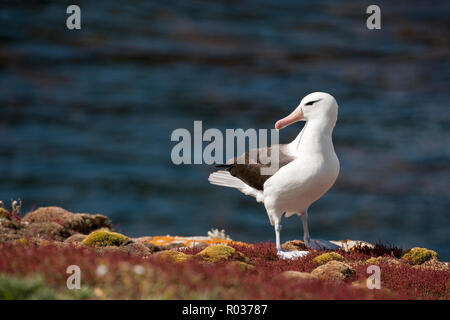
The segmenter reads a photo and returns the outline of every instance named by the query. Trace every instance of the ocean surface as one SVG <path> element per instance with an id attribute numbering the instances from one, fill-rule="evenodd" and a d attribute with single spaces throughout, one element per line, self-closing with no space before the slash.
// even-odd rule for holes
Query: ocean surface
<path id="1" fill-rule="evenodd" d="M 381 30 L 367 30 L 366 25 L 368 1 L 270 1 L 262 0 L 208 1 L 78 1 L 81 11 L 81 30 L 67 30 L 66 1 L 1 1 L 0 10 L 0 199 L 22 198 L 24 214 L 34 207 L 56 205 L 74 212 L 102 213 L 110 217 L 118 230 L 132 236 L 155 235 L 206 235 L 211 228 L 225 229 L 232 239 L 252 242 L 274 241 L 274 234 L 263 205 L 235 190 L 209 185 L 207 177 L 215 169 L 207 165 L 174 165 L 171 160 L 171 151 L 175 144 L 170 138 L 176 128 L 185 128 L 192 132 L 194 120 L 201 120 L 204 128 L 243 128 L 272 129 L 275 121 L 291 112 L 303 96 L 313 91 L 325 91 L 335 96 L 341 108 L 332 139 L 341 164 L 340 175 L 334 187 L 310 208 L 310 232 L 312 237 L 335 240 L 349 239 L 388 243 L 403 247 L 420 246 L 436 250 L 443 260 L 450 261 L 450 5 L 447 1 L 378 1 L 381 11 Z M 301 219 L 295 216 L 283 221 L 282 241 L 302 238 Z M 290 142 L 302 128 L 301 123 L 280 131 L 280 142 Z"/>

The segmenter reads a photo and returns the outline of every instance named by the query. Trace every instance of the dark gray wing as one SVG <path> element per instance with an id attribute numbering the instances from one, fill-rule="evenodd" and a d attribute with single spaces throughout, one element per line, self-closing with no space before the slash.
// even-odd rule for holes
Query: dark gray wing
<path id="1" fill-rule="evenodd" d="M 257 149 L 255 153 L 249 150 L 239 157 L 236 157 L 224 165 L 215 166 L 226 168 L 230 171 L 231 175 L 238 178 L 250 186 L 258 190 L 263 190 L 263 186 L 266 180 L 270 178 L 273 175 L 261 175 L 261 168 L 269 168 L 271 165 L 271 159 L 272 153 L 279 154 L 279 164 L 278 169 L 296 159 L 285 152 L 286 145 L 276 145 L 270 147 Z"/>

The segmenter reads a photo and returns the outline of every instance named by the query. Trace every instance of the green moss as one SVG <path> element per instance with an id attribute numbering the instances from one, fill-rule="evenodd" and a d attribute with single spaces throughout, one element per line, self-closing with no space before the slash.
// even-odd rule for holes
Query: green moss
<path id="1" fill-rule="evenodd" d="M 244 262 L 249 264 L 250 259 L 240 252 L 237 251 L 233 248 L 229 246 L 225 245 L 210 245 L 196 255 L 200 256 L 203 259 L 210 262 L 216 262 L 222 260 L 235 260 Z"/>
<path id="2" fill-rule="evenodd" d="M 210 245 L 204 249 L 200 252 L 197 254 L 200 256 L 205 260 L 209 261 L 214 262 L 221 260 L 227 260 L 233 256 L 236 252 L 237 251 L 233 248 L 228 246 L 222 245 Z"/>
<path id="3" fill-rule="evenodd" d="M 4 208 L 0 207 L 0 218 L 4 218 L 8 219 L 10 218 L 10 214 L 9 211 Z"/>
<path id="4" fill-rule="evenodd" d="M 38 274 L 30 277 L 20 277 L 12 275 L 0 274 L 0 300 L 50 300 L 59 299 L 63 300 L 72 299 L 88 299 L 92 297 L 93 293 L 89 288 L 84 288 L 76 290 L 67 290 L 64 285 L 64 290 L 58 290 L 57 288 L 48 286 L 45 281 L 44 277 Z"/>
<path id="5" fill-rule="evenodd" d="M 382 257 L 380 256 L 378 257 L 372 257 L 366 260 L 365 263 L 370 264 L 374 264 L 378 263 L 382 261 Z"/>
<path id="6" fill-rule="evenodd" d="M 89 229 L 93 227 L 93 222 L 90 218 L 86 218 L 85 220 L 84 218 L 84 223 L 85 223 L 87 228 Z"/>
<path id="7" fill-rule="evenodd" d="M 82 242 L 82 244 L 93 247 L 119 246 L 123 244 L 128 238 L 120 233 L 111 232 L 102 230 L 98 230 L 93 232 L 86 237 Z"/>
<path id="8" fill-rule="evenodd" d="M 314 260 L 319 266 L 325 264 L 330 261 L 343 261 L 344 259 L 345 258 L 341 255 L 337 253 L 333 252 L 328 252 L 330 253 L 325 253 L 314 258 Z"/>
<path id="9" fill-rule="evenodd" d="M 174 250 L 166 250 L 155 253 L 157 254 L 154 255 L 157 256 L 161 257 L 165 259 L 169 259 L 173 262 L 178 262 L 176 263 L 188 261 L 187 260 L 192 257 L 191 256 L 181 252 Z"/>
<path id="10" fill-rule="evenodd" d="M 30 278 L 21 278 L 13 276 L 0 275 L 0 300 L 23 300 L 27 299 L 38 300 L 43 300 L 56 299 L 57 297 L 56 293 L 45 285 L 45 282 L 43 278 L 39 276 L 35 276 Z"/>
<path id="11" fill-rule="evenodd" d="M 413 265 L 419 265 L 431 259 L 438 259 L 438 255 L 435 251 L 424 248 L 416 247 L 413 248 L 405 251 L 401 259 Z"/>

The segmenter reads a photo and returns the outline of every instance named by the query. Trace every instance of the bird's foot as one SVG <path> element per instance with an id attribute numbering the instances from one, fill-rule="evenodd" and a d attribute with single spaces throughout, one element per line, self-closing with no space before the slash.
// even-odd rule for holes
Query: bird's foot
<path id="1" fill-rule="evenodd" d="M 305 240 L 305 244 L 308 249 L 321 250 L 335 250 L 341 248 L 341 247 L 327 240 L 317 239 L 310 239 L 306 241 Z"/>
<path id="2" fill-rule="evenodd" d="M 294 259 L 306 256 L 308 253 L 308 251 L 297 251 L 299 250 L 291 251 L 286 251 L 278 250 L 277 253 L 278 257 L 282 259 Z"/>

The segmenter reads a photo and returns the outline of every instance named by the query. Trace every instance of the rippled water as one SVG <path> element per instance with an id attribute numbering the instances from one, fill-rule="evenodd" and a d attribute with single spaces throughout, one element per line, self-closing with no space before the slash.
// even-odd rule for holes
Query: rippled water
<path id="1" fill-rule="evenodd" d="M 211 227 L 224 228 L 232 238 L 247 241 L 273 241 L 274 235 L 263 206 L 234 190 L 209 185 L 207 178 L 212 168 L 205 165 L 173 165 L 170 160 L 172 130 L 182 127 L 193 131 L 193 120 L 202 120 L 204 128 L 272 128 L 275 121 L 292 110 L 303 96 L 312 91 L 327 91 L 335 96 L 340 106 L 339 120 L 334 132 L 335 148 L 341 163 L 341 172 L 335 187 L 309 209 L 311 236 L 329 239 L 362 239 L 374 242 L 379 240 L 406 247 L 414 245 L 436 249 L 445 260 L 450 260 L 450 138 L 449 88 L 450 80 L 450 3 L 443 1 L 378 1 L 382 11 L 382 30 L 370 31 L 365 26 L 367 2 L 363 1 L 201 1 L 97 1 L 77 1 L 82 11 L 82 30 L 70 31 L 65 28 L 65 5 L 48 1 L 2 1 L 0 14 L 0 199 L 22 197 L 25 211 L 35 206 L 58 205 L 76 212 L 99 212 L 110 216 L 120 231 L 136 236 L 161 234 L 204 235 Z M 300 218 L 293 217 L 284 221 L 282 241 L 302 237 Z M 288 142 L 296 136 L 302 125 L 295 125 L 280 132 L 281 142 Z"/>

